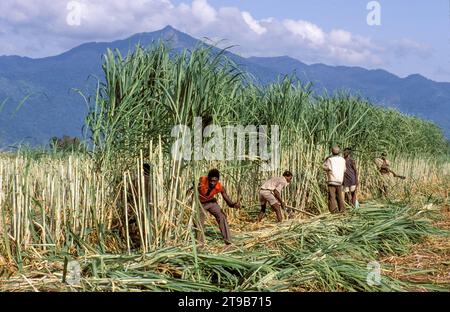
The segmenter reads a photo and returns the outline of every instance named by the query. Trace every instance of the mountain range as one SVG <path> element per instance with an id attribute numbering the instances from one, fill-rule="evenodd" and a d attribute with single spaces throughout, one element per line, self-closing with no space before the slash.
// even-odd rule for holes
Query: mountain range
<path id="1" fill-rule="evenodd" d="M 10 146 L 14 144 L 25 143 L 33 145 L 46 144 L 51 137 L 65 135 L 80 136 L 87 107 L 81 95 L 77 93 L 76 89 L 82 90 L 84 94 L 93 94 L 98 79 L 102 77 L 102 56 L 108 48 L 120 50 L 125 55 L 139 43 L 146 46 L 159 39 L 168 40 L 174 53 L 196 46 L 200 41 L 167 25 L 163 30 L 153 32 L 136 34 L 128 38 L 111 42 L 92 42 L 83 44 L 59 55 L 36 59 L 17 56 L 0 56 L 0 147 Z M 320 93 L 325 91 L 329 93 L 342 90 L 357 94 L 369 99 L 375 104 L 395 108 L 404 113 L 433 121 L 442 128 L 446 135 L 450 139 L 450 83 L 432 81 L 418 74 L 411 75 L 405 78 L 401 78 L 384 70 L 370 70 L 359 67 L 333 66 L 322 64 L 306 64 L 289 56 L 269 57 L 242 57 L 227 50 L 227 56 L 255 77 L 259 83 L 264 84 L 276 81 L 278 77 L 294 73 L 303 82 L 312 82 L 314 91 Z"/>

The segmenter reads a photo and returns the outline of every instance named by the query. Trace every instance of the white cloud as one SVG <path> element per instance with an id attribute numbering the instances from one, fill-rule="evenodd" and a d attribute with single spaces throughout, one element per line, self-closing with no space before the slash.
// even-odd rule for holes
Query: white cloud
<path id="1" fill-rule="evenodd" d="M 204 25 L 206 25 L 215 21 L 217 15 L 216 11 L 213 7 L 208 4 L 207 0 L 194 0 L 192 4 L 192 8 L 191 10 L 193 15 L 199 19 L 203 24 Z"/>
<path id="2" fill-rule="evenodd" d="M 307 21 L 300 20 L 296 21 L 288 19 L 284 21 L 284 25 L 288 31 L 294 34 L 299 36 L 303 41 L 308 41 L 314 45 L 322 45 L 325 40 L 325 35 L 323 31 L 316 25 Z"/>
<path id="3" fill-rule="evenodd" d="M 234 7 L 214 7 L 206 0 L 185 1 L 175 6 L 170 0 L 134 0 L 130 1 L 116 0 L 75 0 L 84 5 L 79 26 L 72 26 L 67 24 L 67 5 L 69 1 L 39 0 L 32 1 L 18 0 L 0 0 L 0 54 L 15 54 L 39 57 L 60 53 L 86 41 L 106 41 L 125 38 L 135 33 L 155 31 L 169 25 L 198 38 L 227 39 L 227 45 L 238 45 L 233 51 L 245 55 L 266 56 L 289 55 L 308 63 L 321 62 L 336 65 L 363 65 L 368 67 L 382 64 L 394 53 L 397 57 L 408 54 L 415 54 L 425 58 L 432 52 L 428 47 L 408 39 L 404 39 L 390 43 L 373 42 L 370 38 L 361 36 L 342 29 L 325 30 L 310 21 L 288 19 L 282 20 L 271 17 L 256 19 L 249 13 Z"/>
<path id="4" fill-rule="evenodd" d="M 260 25 L 260 24 L 258 21 L 254 20 L 250 13 L 244 11 L 243 13 L 242 11 L 242 15 L 244 19 L 244 20 L 250 28 L 252 30 L 259 35 L 263 34 L 268 31 L 267 30 L 267 29 Z"/>
<path id="5" fill-rule="evenodd" d="M 352 35 L 350 32 L 342 30 L 332 30 L 329 35 L 330 42 L 333 44 L 338 45 L 346 45 L 351 44 L 352 40 Z"/>

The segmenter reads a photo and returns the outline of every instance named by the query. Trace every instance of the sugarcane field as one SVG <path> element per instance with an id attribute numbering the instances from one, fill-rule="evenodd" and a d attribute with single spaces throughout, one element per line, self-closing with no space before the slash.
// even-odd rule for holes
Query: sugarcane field
<path id="1" fill-rule="evenodd" d="M 122 311 L 143 304 L 145 309 L 176 308 L 182 311 L 229 310 L 297 310 L 329 304 L 335 309 L 383 307 L 427 309 L 450 292 L 450 43 L 450 0 L 422 1 L 322 0 L 246 1 L 226 0 L 62 0 L 0 0 L 0 302 L 11 302 L 14 309 L 41 308 L 108 309 L 107 304 Z"/>
<path id="2" fill-rule="evenodd" d="M 449 145 L 439 128 L 430 122 L 404 115 L 395 110 L 377 107 L 361 98 L 344 94 L 315 96 L 300 82 L 295 83 L 288 77 L 262 88 L 252 84 L 241 70 L 223 55 L 202 46 L 171 59 L 164 43 L 150 48 L 136 47 L 135 52 L 125 57 L 114 51 L 105 53 L 103 68 L 106 84 L 99 84 L 95 94 L 88 102 L 89 112 L 85 119 L 86 141 L 71 150 L 59 150 L 55 144 L 51 150 L 20 149 L 14 152 L 3 152 L 0 157 L 0 291 L 105 291 L 110 292 L 151 291 L 279 291 L 299 292 L 322 291 L 448 291 L 450 284 L 449 258 L 450 176 Z M 255 125 L 254 129 L 242 134 L 237 127 L 225 138 L 220 127 Z M 266 138 L 252 150 L 252 138 L 257 128 L 256 139 Z M 259 153 L 263 144 L 270 152 Z"/>

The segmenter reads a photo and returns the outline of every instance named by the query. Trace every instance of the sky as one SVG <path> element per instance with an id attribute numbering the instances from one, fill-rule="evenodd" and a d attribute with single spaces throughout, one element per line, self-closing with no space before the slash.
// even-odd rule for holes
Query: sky
<path id="1" fill-rule="evenodd" d="M 275 56 L 288 55 L 308 64 L 321 63 L 333 65 L 359 66 L 371 69 L 385 69 L 401 77 L 419 73 L 433 80 L 450 82 L 450 0 L 421 1 L 417 0 L 323 0 L 319 1 L 292 0 L 121 0 L 0 0 L 0 55 L 18 55 L 36 58 L 57 55 L 82 43 L 94 41 L 109 41 L 126 38 L 134 33 L 155 31 L 170 25 L 197 38 L 209 38 L 214 41 L 221 41 L 222 46 L 235 45 L 232 51 L 243 56 Z"/>

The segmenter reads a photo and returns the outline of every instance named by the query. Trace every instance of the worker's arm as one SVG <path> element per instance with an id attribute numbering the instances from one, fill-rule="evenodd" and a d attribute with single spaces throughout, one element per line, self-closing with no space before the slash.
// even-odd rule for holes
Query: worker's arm
<path id="1" fill-rule="evenodd" d="M 387 170 L 391 173 L 392 173 L 395 178 L 405 179 L 405 177 L 397 174 L 392 170 L 391 170 L 389 166 L 388 165 Z"/>
<path id="2" fill-rule="evenodd" d="M 395 177 L 396 175 L 390 168 L 390 164 L 388 162 L 381 159 L 376 159 L 375 162 L 379 171 L 382 172 L 387 172 L 392 173 Z"/>
<path id="3" fill-rule="evenodd" d="M 194 189 L 195 185 L 195 182 L 193 182 L 191 187 L 186 191 L 186 195 L 190 194 Z"/>
<path id="4" fill-rule="evenodd" d="M 390 173 L 391 172 L 395 178 L 406 179 L 406 178 L 407 177 L 403 176 L 397 174 L 393 171 L 389 169 Z"/>
<path id="5" fill-rule="evenodd" d="M 389 173 L 393 174 L 394 177 L 398 177 L 398 176 L 394 171 L 390 169 L 390 165 L 388 164 L 383 164 L 382 169 L 383 169 L 389 172 Z"/>
<path id="6" fill-rule="evenodd" d="M 221 194 L 223 198 L 229 207 L 234 208 L 240 209 L 240 203 L 238 202 L 233 202 L 227 193 L 225 188 L 223 186 Z"/>
<path id="7" fill-rule="evenodd" d="M 356 163 L 353 159 L 352 162 L 352 166 L 355 173 L 356 181 L 356 185 L 358 188 L 359 184 L 359 177 L 357 169 Z"/>
<path id="8" fill-rule="evenodd" d="M 322 168 L 327 172 L 331 171 L 330 167 L 329 166 L 329 162 L 328 157 L 323 164 Z"/>
<path id="9" fill-rule="evenodd" d="M 190 192 L 194 191 L 195 185 L 195 181 L 193 181 L 191 186 L 186 192 L 186 194 L 187 196 Z M 197 188 L 198 189 L 200 188 L 201 180 L 201 178 L 198 183 Z"/>
<path id="10" fill-rule="evenodd" d="M 397 175 L 394 171 L 389 168 L 386 168 L 386 170 L 387 170 L 391 173 L 392 173 L 394 177 L 397 177 Z"/>
<path id="11" fill-rule="evenodd" d="M 381 170 L 383 166 L 383 161 L 381 159 L 377 158 L 374 160 L 374 162 L 378 170 Z"/>
<path id="12" fill-rule="evenodd" d="M 275 197 L 280 203 L 280 204 L 283 209 L 285 205 L 284 204 L 281 198 L 281 196 L 279 192 L 277 192 L 279 191 L 275 189 L 273 192 L 273 193 Z"/>
<path id="13" fill-rule="evenodd" d="M 405 177 L 397 174 L 390 168 L 390 164 L 386 162 L 383 162 L 382 166 L 381 164 L 381 169 L 383 169 L 387 171 L 392 174 L 393 174 L 394 177 L 402 179 L 405 179 Z"/>

